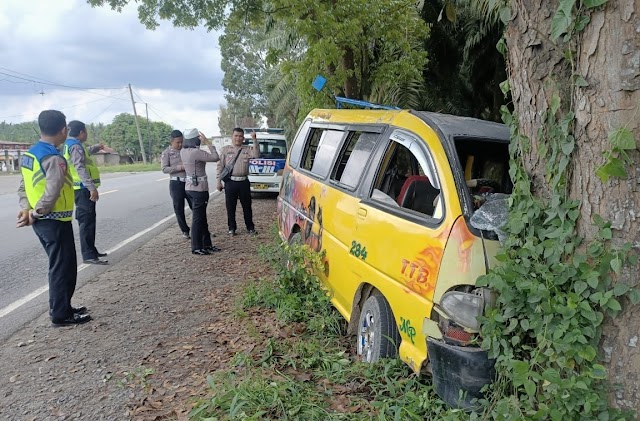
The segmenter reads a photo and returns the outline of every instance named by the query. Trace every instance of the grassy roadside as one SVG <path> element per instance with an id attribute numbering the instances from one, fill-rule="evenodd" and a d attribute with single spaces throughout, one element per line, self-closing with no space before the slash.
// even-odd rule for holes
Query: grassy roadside
<path id="1" fill-rule="evenodd" d="M 143 164 L 137 163 L 135 164 L 128 164 L 109 166 L 100 166 L 99 169 L 101 173 L 131 172 L 156 171 L 160 171 L 161 169 L 159 163 L 147 164 Z"/>
<path id="2" fill-rule="evenodd" d="M 448 408 L 436 395 L 427 378 L 415 376 L 401 360 L 383 360 L 375 364 L 365 364 L 356 360 L 351 338 L 345 337 L 346 324 L 319 286 L 317 279 L 307 267 L 321 264 L 321 258 L 305 247 L 270 245 L 261 250 L 263 258 L 273 265 L 277 274 L 275 279 L 263 279 L 250 283 L 237 304 L 235 328 L 256 345 L 244 352 L 237 353 L 228 368 L 208 377 L 209 390 L 207 398 L 200 400 L 189 415 L 192 420 L 278 419 L 283 420 L 408 420 L 443 419 L 456 420 L 469 419 L 469 413 Z"/>

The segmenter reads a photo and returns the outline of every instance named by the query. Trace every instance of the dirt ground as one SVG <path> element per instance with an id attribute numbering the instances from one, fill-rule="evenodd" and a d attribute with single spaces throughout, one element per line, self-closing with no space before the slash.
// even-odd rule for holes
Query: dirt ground
<path id="1" fill-rule="evenodd" d="M 224 200 L 221 195 L 208 205 L 209 225 L 217 235 L 212 242 L 224 250 L 211 256 L 193 256 L 187 241 L 181 239 L 180 232 L 175 224 L 121 262 L 88 283 L 74 294 L 73 304 L 88 306 L 94 321 L 81 326 L 53 328 L 46 313 L 0 345 L 0 420 L 125 420 L 186 419 L 195 399 L 207 393 L 207 375 L 225 366 L 236 352 L 251 346 L 235 324 L 233 315 L 235 302 L 243 283 L 270 273 L 257 256 L 257 246 L 272 240 L 269 229 L 275 222 L 276 202 L 274 197 L 254 198 L 253 205 L 257 234 L 254 238 L 244 232 L 240 207 L 238 213 L 239 235 L 230 239 L 227 234 Z"/>

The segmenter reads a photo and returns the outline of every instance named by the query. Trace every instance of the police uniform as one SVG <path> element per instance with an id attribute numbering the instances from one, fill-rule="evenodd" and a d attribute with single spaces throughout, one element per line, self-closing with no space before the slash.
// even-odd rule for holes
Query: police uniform
<path id="1" fill-rule="evenodd" d="M 162 172 L 170 175 L 169 187 L 170 195 L 172 199 L 174 212 L 179 226 L 184 236 L 189 238 L 190 229 L 186 221 L 184 210 L 185 199 L 192 210 L 192 202 L 190 197 L 186 195 L 185 187 L 186 175 L 180 154 L 180 150 L 169 147 L 161 154 L 161 162 Z"/>
<path id="2" fill-rule="evenodd" d="M 51 319 L 55 323 L 74 317 L 74 310 L 71 305 L 71 299 L 75 291 L 77 276 L 77 264 L 72 223 L 72 218 L 74 203 L 74 195 L 72 179 L 67 167 L 67 163 L 56 147 L 41 140 L 22 156 L 21 164 L 22 180 L 18 191 L 21 209 L 33 209 L 32 215 L 36 218 L 33 228 L 49 258 L 49 302 Z"/>
<path id="3" fill-rule="evenodd" d="M 209 191 L 208 178 L 206 174 L 206 162 L 218 162 L 219 156 L 214 146 L 208 145 L 209 153 L 199 148 L 184 148 L 180 150 L 181 157 L 187 177 L 185 185 L 186 194 L 191 198 L 192 204 L 192 220 L 191 243 L 192 253 L 201 255 L 220 250 L 212 245 L 211 236 L 208 225 L 207 216 L 207 207 L 209 199 Z M 185 140 L 186 134 L 193 131 L 185 131 Z"/>
<path id="4" fill-rule="evenodd" d="M 64 146 L 64 157 L 67 161 L 69 165 L 69 170 L 73 180 L 73 185 L 76 207 L 76 218 L 79 224 L 79 236 L 81 244 L 81 250 L 82 256 L 85 261 L 95 260 L 102 256 L 95 247 L 96 225 L 96 202 L 90 200 L 91 191 L 97 190 L 100 185 L 100 175 L 98 167 L 90 156 L 90 151 L 86 148 L 84 144 L 77 139 L 71 137 L 66 140 Z M 96 144 L 95 148 L 100 148 Z"/>
<path id="5" fill-rule="evenodd" d="M 237 228 L 236 215 L 237 202 L 239 198 L 243 210 L 244 220 L 248 232 L 255 233 L 255 228 L 252 216 L 251 198 L 250 183 L 248 179 L 249 169 L 249 160 L 259 158 L 260 153 L 258 148 L 252 148 L 248 146 L 241 146 L 241 151 L 234 165 L 230 180 L 224 184 L 225 200 L 227 213 L 229 234 L 234 236 Z M 221 150 L 217 170 L 217 179 L 220 180 L 220 176 L 223 169 L 227 163 L 232 161 L 238 152 L 239 148 L 233 145 L 226 145 Z"/>

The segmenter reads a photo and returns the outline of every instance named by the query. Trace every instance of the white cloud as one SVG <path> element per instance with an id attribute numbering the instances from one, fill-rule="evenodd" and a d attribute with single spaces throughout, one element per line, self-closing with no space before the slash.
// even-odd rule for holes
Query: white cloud
<path id="1" fill-rule="evenodd" d="M 148 31 L 138 20 L 136 6 L 128 6 L 121 14 L 106 8 L 92 8 L 83 0 L 28 0 L 21 2 L 0 0 L 0 72 L 30 79 L 37 79 L 77 87 L 100 87 L 119 88 L 112 90 L 76 90 L 26 81 L 0 74 L 0 121 L 15 122 L 34 120 L 41 110 L 50 108 L 62 110 L 70 118 L 91 122 L 108 122 L 119 113 L 132 111 L 128 91 L 124 88 L 129 82 L 142 99 L 150 105 L 149 116 L 151 120 L 162 120 L 179 129 L 196 126 L 210 136 L 218 133 L 217 121 L 218 109 L 224 101 L 221 85 L 220 54 L 217 44 L 218 35 L 199 28 L 192 30 L 173 28 L 170 23 L 164 22 L 154 31 Z M 138 106 L 144 115 L 144 106 Z"/>

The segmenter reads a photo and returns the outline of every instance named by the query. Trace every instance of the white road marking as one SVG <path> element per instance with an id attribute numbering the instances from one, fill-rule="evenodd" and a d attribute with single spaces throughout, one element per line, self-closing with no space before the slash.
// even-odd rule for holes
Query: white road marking
<path id="1" fill-rule="evenodd" d="M 117 190 L 112 190 L 104 192 L 99 192 L 100 197 L 101 196 L 115 192 L 119 191 Z"/>
<path id="2" fill-rule="evenodd" d="M 36 298 L 49 290 L 48 284 L 39 288 L 22 298 L 17 300 L 0 310 L 0 318 L 4 317 L 23 305 Z M 165 223 L 176 216 L 172 214 L 164 218 L 146 229 L 139 232 L 106 251 L 107 254 L 111 254 L 128 244 Z M 91 266 L 83 263 L 77 267 L 77 271 L 79 272 Z M 218 194 L 221 192 L 215 191 L 210 193 L 210 197 Z"/>
<path id="3" fill-rule="evenodd" d="M 164 181 L 169 179 L 170 177 L 168 176 L 160 179 L 155 180 L 157 181 Z"/>

